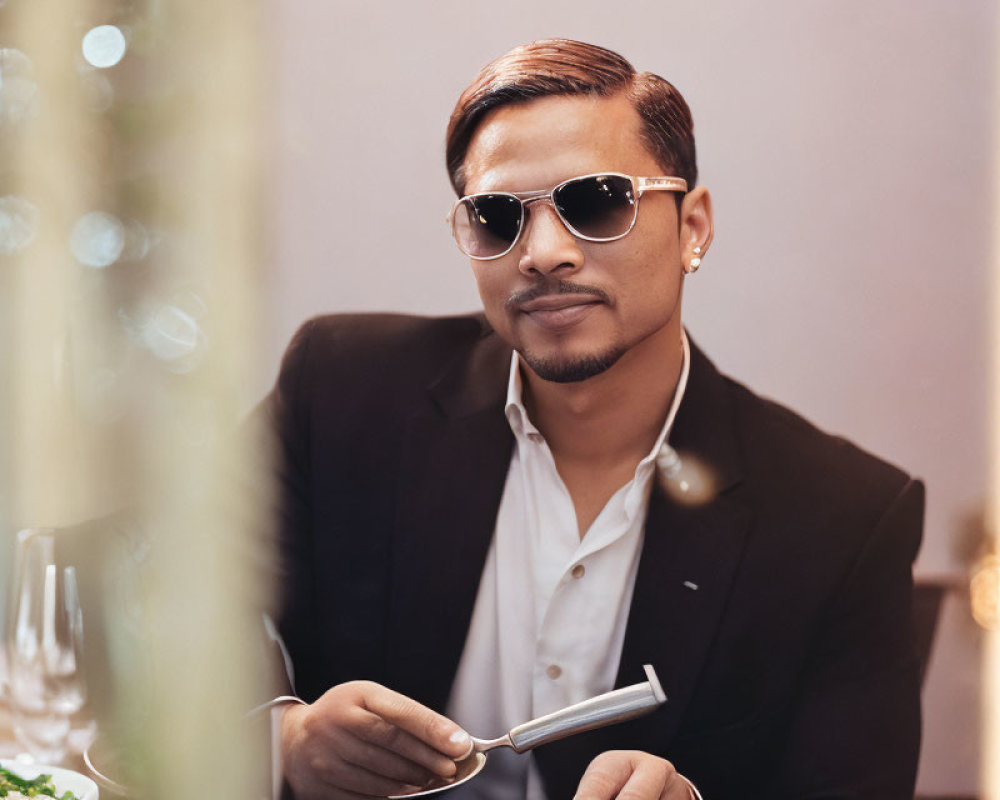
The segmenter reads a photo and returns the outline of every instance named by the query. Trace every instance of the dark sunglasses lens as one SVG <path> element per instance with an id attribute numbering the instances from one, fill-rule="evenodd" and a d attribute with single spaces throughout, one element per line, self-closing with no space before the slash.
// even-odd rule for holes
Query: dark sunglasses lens
<path id="1" fill-rule="evenodd" d="M 555 206 L 565 221 L 581 235 L 596 239 L 611 239 L 621 236 L 629 230 L 635 217 L 635 200 L 632 183 L 628 178 L 614 175 L 604 175 L 573 180 L 558 189 L 555 194 Z"/>
<path id="2" fill-rule="evenodd" d="M 454 236 L 461 250 L 470 256 L 477 258 L 496 256 L 506 251 L 517 238 L 521 222 L 521 204 L 515 197 L 500 194 L 476 196 L 463 200 L 456 209 L 453 221 Z"/>

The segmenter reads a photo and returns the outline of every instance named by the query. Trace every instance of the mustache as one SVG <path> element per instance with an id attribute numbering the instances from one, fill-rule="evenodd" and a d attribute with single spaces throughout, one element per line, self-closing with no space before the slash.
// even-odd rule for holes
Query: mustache
<path id="1" fill-rule="evenodd" d="M 599 288 L 562 280 L 557 279 L 543 281 L 524 291 L 512 293 L 504 304 L 507 311 L 516 310 L 525 303 L 550 295 L 570 294 L 595 296 L 603 302 L 610 304 L 610 298 L 608 294 Z"/>

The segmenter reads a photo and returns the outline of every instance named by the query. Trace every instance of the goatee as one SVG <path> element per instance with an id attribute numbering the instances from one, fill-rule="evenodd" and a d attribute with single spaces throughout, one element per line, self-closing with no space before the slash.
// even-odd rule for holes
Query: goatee
<path id="1" fill-rule="evenodd" d="M 529 351 L 520 352 L 520 356 L 531 369 L 543 380 L 559 383 L 569 383 L 583 381 L 602 373 L 615 364 L 624 353 L 624 349 L 614 349 L 602 354 L 590 355 L 573 359 L 561 358 L 538 358 Z"/>

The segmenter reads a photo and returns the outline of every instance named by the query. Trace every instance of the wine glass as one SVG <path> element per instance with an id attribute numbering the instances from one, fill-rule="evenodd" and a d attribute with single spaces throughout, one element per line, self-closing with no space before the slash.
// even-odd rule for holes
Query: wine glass
<path id="1" fill-rule="evenodd" d="M 57 568 L 53 561 L 54 540 L 52 530 L 28 530 L 18 534 L 19 554 L 8 644 L 10 704 L 18 743 L 39 760 L 48 763 L 59 763 L 65 757 L 72 716 L 82 708 L 86 698 L 83 670 L 83 623 L 74 567 Z"/>

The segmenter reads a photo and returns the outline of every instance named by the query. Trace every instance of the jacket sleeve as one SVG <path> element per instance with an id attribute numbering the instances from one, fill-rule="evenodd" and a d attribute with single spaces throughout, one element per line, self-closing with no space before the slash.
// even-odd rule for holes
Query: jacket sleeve
<path id="1" fill-rule="evenodd" d="M 276 519 L 278 566 L 276 578 L 278 630 L 296 664 L 311 663 L 308 652 L 311 648 L 313 624 L 311 617 L 313 607 L 314 577 L 309 567 L 313 552 L 309 502 L 309 410 L 302 384 L 306 378 L 312 320 L 299 329 L 285 353 L 276 385 L 265 405 L 274 439 L 273 445 L 276 470 Z M 293 672 L 288 676 L 291 692 L 296 691 L 294 676 Z"/>

